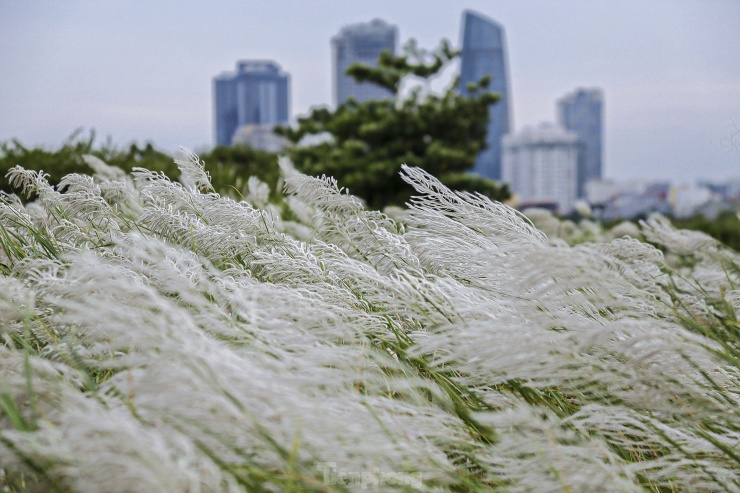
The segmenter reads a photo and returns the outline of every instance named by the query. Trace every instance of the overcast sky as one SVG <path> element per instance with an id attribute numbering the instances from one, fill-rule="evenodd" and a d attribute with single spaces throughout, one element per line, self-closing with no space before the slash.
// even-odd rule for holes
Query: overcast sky
<path id="1" fill-rule="evenodd" d="M 108 135 L 118 145 L 149 141 L 169 152 L 181 145 L 198 150 L 213 143 L 212 77 L 233 68 L 238 59 L 275 59 L 291 76 L 291 111 L 294 116 L 306 113 L 311 106 L 332 103 L 330 39 L 343 25 L 381 18 L 398 26 L 402 41 L 415 37 L 423 47 L 433 47 L 444 37 L 459 45 L 462 9 L 474 9 L 500 22 L 506 31 L 514 129 L 555 119 L 555 100 L 578 87 L 601 87 L 605 94 L 605 175 L 620 180 L 645 177 L 687 182 L 699 178 L 718 180 L 740 176 L 740 0 L 582 0 L 542 1 L 343 0 L 176 1 L 154 0 L 0 0 L 0 142 L 16 137 L 27 145 L 59 146 L 77 127 L 95 128 L 101 141 Z"/>

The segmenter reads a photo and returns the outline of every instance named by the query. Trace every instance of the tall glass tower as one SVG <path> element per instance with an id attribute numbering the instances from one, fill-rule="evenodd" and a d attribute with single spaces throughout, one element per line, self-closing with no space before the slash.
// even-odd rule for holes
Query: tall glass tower
<path id="1" fill-rule="evenodd" d="M 462 29 L 462 43 L 459 91 L 464 95 L 468 95 L 467 84 L 476 83 L 484 76 L 491 76 L 490 91 L 501 94 L 501 99 L 490 108 L 488 131 L 486 142 L 487 148 L 482 151 L 476 161 L 473 172 L 494 180 L 501 180 L 501 138 L 510 131 L 511 122 L 510 111 L 510 100 L 504 28 L 493 20 L 475 12 L 467 10 L 463 12 Z"/>
<path id="2" fill-rule="evenodd" d="M 251 61 L 238 61 L 236 72 L 223 74 L 214 78 L 215 141 L 217 145 L 231 145 L 235 131 L 240 127 L 247 124 L 262 125 L 273 125 L 287 123 L 289 116 L 289 75 L 281 70 L 278 64 L 271 61 Z"/>
<path id="3" fill-rule="evenodd" d="M 331 39 L 333 58 L 334 80 L 334 102 L 337 107 L 352 97 L 359 102 L 377 99 L 385 99 L 392 98 L 393 94 L 388 90 L 372 83 L 359 83 L 345 73 L 346 69 L 354 63 L 360 63 L 376 67 L 379 54 L 385 50 L 395 53 L 397 44 L 398 34 L 397 28 L 380 19 L 375 19 L 370 22 L 355 24 L 343 27 L 337 35 Z"/>
<path id="4" fill-rule="evenodd" d="M 585 184 L 589 181 L 602 178 L 602 150 L 603 128 L 603 92 L 599 89 L 578 89 L 572 93 L 565 96 L 559 100 L 557 105 L 558 121 L 562 127 L 577 134 L 583 145 L 583 156 L 578 178 L 578 196 L 584 196 Z"/>

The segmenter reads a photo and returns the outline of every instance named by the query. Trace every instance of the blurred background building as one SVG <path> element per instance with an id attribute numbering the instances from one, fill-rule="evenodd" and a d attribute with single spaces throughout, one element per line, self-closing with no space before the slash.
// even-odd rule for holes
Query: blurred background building
<path id="1" fill-rule="evenodd" d="M 542 124 L 537 127 L 526 127 L 521 131 L 503 136 L 502 176 L 504 182 L 508 182 L 512 191 L 516 194 L 522 208 L 529 206 L 539 206 L 555 204 L 556 213 L 567 214 L 571 212 L 576 200 L 576 181 L 579 157 L 582 147 L 577 135 L 552 124 Z"/>
<path id="2" fill-rule="evenodd" d="M 380 19 L 375 19 L 370 22 L 350 25 L 343 27 L 338 34 L 331 39 L 334 76 L 334 102 L 337 107 L 352 97 L 359 102 L 377 99 L 386 99 L 394 97 L 392 92 L 386 89 L 371 83 L 359 83 L 345 73 L 346 69 L 354 63 L 359 63 L 376 66 L 381 52 L 387 50 L 395 54 L 398 41 L 398 30 L 396 26 L 391 25 Z"/>
<path id="3" fill-rule="evenodd" d="M 289 117 L 289 89 L 290 77 L 273 61 L 254 60 L 238 61 L 236 73 L 225 73 L 216 77 L 213 81 L 215 120 L 215 139 L 217 145 L 231 145 L 237 129 L 244 125 L 268 125 L 287 124 Z"/>
<path id="4" fill-rule="evenodd" d="M 472 171 L 490 179 L 501 180 L 502 176 L 501 167 L 501 140 L 503 135 L 509 133 L 511 124 L 510 109 L 510 99 L 505 39 L 503 27 L 493 20 L 473 11 L 464 11 L 462 21 L 462 38 L 460 80 L 459 91 L 464 95 L 469 94 L 467 84 L 476 83 L 484 76 L 491 76 L 490 91 L 501 94 L 501 99 L 490 108 L 490 119 L 487 138 L 487 148 L 481 152 Z"/>
<path id="5" fill-rule="evenodd" d="M 583 155 L 580 165 L 577 188 L 577 195 L 582 198 L 585 194 L 585 184 L 593 180 L 598 180 L 602 179 L 603 133 L 603 92 L 599 89 L 578 89 L 572 93 L 565 96 L 557 101 L 557 111 L 558 123 L 564 128 L 576 134 L 583 143 Z"/>
<path id="6" fill-rule="evenodd" d="M 676 184 L 663 180 L 654 181 L 636 180 L 619 182 L 612 179 L 590 180 L 585 187 L 585 198 L 591 206 L 595 216 L 606 221 L 622 218 L 643 218 L 654 212 L 658 212 L 678 218 L 684 218 L 699 214 L 714 219 L 725 211 L 738 210 L 740 206 L 740 180 L 731 180 L 720 183 L 701 181 L 694 184 L 682 183 Z"/>

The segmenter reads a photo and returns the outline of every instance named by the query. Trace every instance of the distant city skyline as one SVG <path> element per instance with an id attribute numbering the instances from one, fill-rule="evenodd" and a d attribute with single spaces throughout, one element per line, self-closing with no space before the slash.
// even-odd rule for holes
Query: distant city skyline
<path id="1" fill-rule="evenodd" d="M 514 130 L 543 121 L 556 121 L 554 101 L 577 87 L 600 87 L 606 94 L 604 176 L 624 180 L 634 178 L 692 181 L 699 178 L 715 181 L 740 175 L 740 50 L 737 31 L 740 3 L 733 0 L 671 0 L 604 2 L 565 0 L 558 2 L 472 0 L 464 3 L 436 0 L 378 0 L 374 2 L 298 1 L 276 0 L 269 2 L 215 0 L 206 4 L 175 4 L 170 1 L 139 2 L 76 0 L 57 2 L 0 2 L 0 142 L 16 138 L 28 146 L 58 147 L 77 127 L 94 128 L 102 142 L 108 134 L 117 145 L 149 141 L 170 153 L 182 145 L 198 151 L 213 143 L 213 115 L 210 83 L 212 77 L 242 59 L 272 59 L 291 75 L 293 117 L 306 114 L 312 106 L 332 104 L 331 48 L 328 40 L 344 26 L 380 18 L 398 27 L 400 45 L 413 36 L 423 48 L 434 48 L 443 37 L 459 47 L 460 15 L 469 8 L 497 20 L 506 30 Z M 459 63 L 432 85 L 435 90 L 448 84 Z"/>

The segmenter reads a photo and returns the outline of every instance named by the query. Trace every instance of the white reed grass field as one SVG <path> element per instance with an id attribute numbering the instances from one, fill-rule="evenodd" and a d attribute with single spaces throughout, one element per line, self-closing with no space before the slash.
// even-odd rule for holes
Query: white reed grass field
<path id="1" fill-rule="evenodd" d="M 41 174 L 16 168 L 8 176 L 20 193 L 33 193 L 37 200 L 24 204 L 15 196 L 4 196 L 0 208 L 0 491 L 121 492 L 352 491 L 506 491 L 515 492 L 676 491 L 740 491 L 740 255 L 700 233 L 677 231 L 662 217 L 605 231 L 593 222 L 567 223 L 539 211 L 526 216 L 480 196 L 452 192 L 421 170 L 404 167 L 403 176 L 418 192 L 408 210 L 395 212 L 396 219 L 365 208 L 331 179 L 302 176 L 282 162 L 286 196 L 271 205 L 267 186 L 251 178 L 247 197 L 239 202 L 213 193 L 203 163 L 186 151 L 177 162 L 183 174 L 180 184 L 140 168 L 131 177 L 88 156 L 94 176 L 69 175 L 56 191 Z"/>

